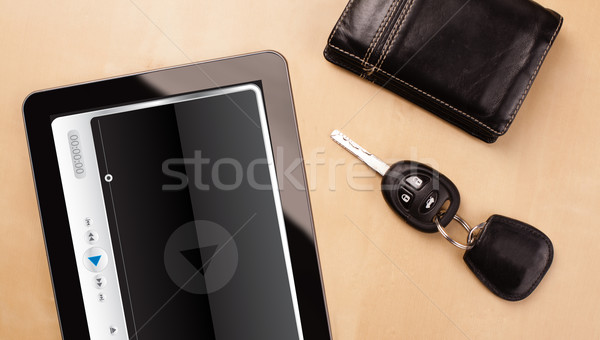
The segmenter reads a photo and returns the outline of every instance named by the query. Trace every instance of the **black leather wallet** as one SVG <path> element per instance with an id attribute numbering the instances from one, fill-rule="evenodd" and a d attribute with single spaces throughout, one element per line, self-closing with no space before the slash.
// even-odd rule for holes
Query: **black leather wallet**
<path id="1" fill-rule="evenodd" d="M 507 131 L 523 102 L 562 24 L 562 16 L 529 0 L 350 0 L 329 38 L 324 53 L 326 59 L 398 94 L 490 144 Z"/>

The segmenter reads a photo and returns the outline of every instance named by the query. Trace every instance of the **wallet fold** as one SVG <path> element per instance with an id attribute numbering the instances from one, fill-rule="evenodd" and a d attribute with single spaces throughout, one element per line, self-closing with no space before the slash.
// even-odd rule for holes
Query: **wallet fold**
<path id="1" fill-rule="evenodd" d="M 327 60 L 385 88 L 407 99 L 482 140 L 491 143 L 506 132 L 520 108 L 544 60 L 561 27 L 563 19 L 560 15 L 529 0 L 350 0 L 328 39 L 324 54 Z"/>

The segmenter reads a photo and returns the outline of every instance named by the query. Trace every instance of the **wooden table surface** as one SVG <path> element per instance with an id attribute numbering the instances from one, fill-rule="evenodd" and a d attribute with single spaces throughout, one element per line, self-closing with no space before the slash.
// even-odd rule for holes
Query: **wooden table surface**
<path id="1" fill-rule="evenodd" d="M 325 61 L 321 54 L 327 38 L 347 0 L 184 1 L 114 0 L 0 1 L 0 178 L 2 186 L 0 212 L 0 339 L 60 339 L 60 335 L 23 127 L 21 105 L 27 94 L 35 90 L 271 48 L 282 53 L 288 60 L 311 197 L 332 330 L 335 339 L 446 338 L 450 339 L 551 338 L 600 338 L 600 217 L 600 143 L 596 134 L 600 126 L 600 24 L 600 2 L 592 1 L 543 0 L 542 4 L 564 15 L 565 23 L 511 129 L 493 145 L 481 142 L 412 104 Z M 329 139 L 329 132 L 337 127 L 388 162 L 408 158 L 433 165 L 453 180 L 461 190 L 460 215 L 475 225 L 496 212 L 534 224 L 551 238 L 555 248 L 554 263 L 538 289 L 523 302 L 508 302 L 495 297 L 468 271 L 461 254 L 438 234 L 423 234 L 406 225 L 386 206 L 378 189 L 379 179 Z M 464 236 L 455 224 L 455 235 Z"/>

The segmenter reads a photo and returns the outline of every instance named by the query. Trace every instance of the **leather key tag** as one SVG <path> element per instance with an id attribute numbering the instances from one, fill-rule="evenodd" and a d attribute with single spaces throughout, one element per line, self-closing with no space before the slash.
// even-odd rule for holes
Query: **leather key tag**
<path id="1" fill-rule="evenodd" d="M 488 220 L 484 229 L 472 248 L 466 251 L 463 258 L 468 266 L 482 283 L 495 294 L 504 299 L 514 301 L 522 300 L 531 294 L 538 285 L 548 270 L 553 260 L 553 245 L 546 235 L 534 227 L 523 222 L 499 215 L 493 215 Z"/>

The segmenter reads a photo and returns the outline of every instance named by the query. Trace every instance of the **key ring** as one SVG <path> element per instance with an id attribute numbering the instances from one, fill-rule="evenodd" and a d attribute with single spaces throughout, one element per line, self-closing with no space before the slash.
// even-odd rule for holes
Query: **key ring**
<path id="1" fill-rule="evenodd" d="M 445 211 L 444 211 L 434 217 L 434 221 L 437 227 L 437 228 L 444 238 L 448 241 L 453 245 L 459 248 L 464 250 L 468 250 L 472 248 L 475 240 L 475 237 L 473 233 L 475 230 L 483 228 L 482 224 L 478 225 L 472 229 L 465 220 L 463 220 L 460 216 L 456 215 L 452 218 L 462 225 L 465 230 L 469 233 L 467 246 L 461 243 L 456 241 L 449 236 L 439 222 L 439 218 L 445 214 Z"/>
<path id="2" fill-rule="evenodd" d="M 482 222 L 470 230 L 467 239 L 467 244 L 472 245 L 473 245 L 476 240 L 480 237 L 484 230 L 487 224 L 487 222 Z M 474 233 L 478 230 L 482 230 L 478 233 Z"/>

